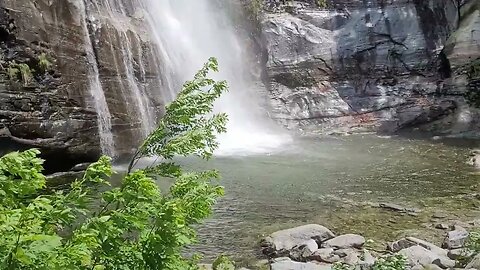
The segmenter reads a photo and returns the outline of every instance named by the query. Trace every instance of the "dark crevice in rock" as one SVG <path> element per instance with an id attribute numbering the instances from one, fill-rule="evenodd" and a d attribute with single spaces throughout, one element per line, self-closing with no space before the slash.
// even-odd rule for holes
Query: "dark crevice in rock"
<path id="1" fill-rule="evenodd" d="M 443 79 L 451 78 L 452 74 L 452 71 L 449 59 L 448 58 L 445 53 L 446 52 L 442 50 L 439 55 L 438 58 L 438 72 L 440 75 L 442 80 Z"/>

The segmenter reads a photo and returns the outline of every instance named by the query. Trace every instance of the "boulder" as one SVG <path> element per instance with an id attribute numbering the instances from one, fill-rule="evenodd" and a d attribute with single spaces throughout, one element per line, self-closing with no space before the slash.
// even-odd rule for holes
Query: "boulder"
<path id="1" fill-rule="evenodd" d="M 402 250 L 397 253 L 406 257 L 409 265 L 412 267 L 417 265 L 421 265 L 423 266 L 431 264 L 435 264 L 443 268 L 455 267 L 455 261 L 449 259 L 448 257 L 437 254 L 421 246 L 417 245 Z"/>
<path id="2" fill-rule="evenodd" d="M 347 256 L 343 258 L 342 259 L 343 263 L 353 266 L 354 266 L 358 265 L 361 261 L 359 254 L 355 252 L 350 252 L 352 253 L 347 254 Z"/>
<path id="3" fill-rule="evenodd" d="M 443 256 L 434 260 L 432 263 L 433 264 L 445 269 L 450 269 L 454 267 L 455 267 L 456 263 L 455 261 L 448 258 L 449 257 L 443 257 Z"/>
<path id="4" fill-rule="evenodd" d="M 441 270 L 443 269 L 439 266 L 435 264 L 430 264 L 426 265 L 422 268 L 425 270 Z"/>
<path id="5" fill-rule="evenodd" d="M 306 261 L 312 254 L 318 250 L 318 245 L 315 240 L 311 239 L 309 240 L 308 240 L 304 243 L 298 246 L 293 247 L 290 251 L 290 258 L 291 258 L 296 261 Z"/>
<path id="6" fill-rule="evenodd" d="M 311 260 L 320 261 L 318 262 L 334 263 L 340 261 L 340 256 L 337 255 L 333 253 L 335 249 L 331 248 L 321 248 L 314 252 L 309 258 Z"/>
<path id="7" fill-rule="evenodd" d="M 373 266 L 375 264 L 376 260 L 373 256 L 368 250 L 364 250 L 363 256 L 361 264 L 362 265 L 366 266 L 367 268 Z"/>
<path id="8" fill-rule="evenodd" d="M 463 258 L 472 256 L 474 254 L 471 250 L 464 248 L 458 248 L 460 249 L 455 249 L 449 250 L 447 255 L 449 258 L 453 260 L 457 260 Z"/>
<path id="9" fill-rule="evenodd" d="M 359 256 L 359 254 L 357 250 L 353 249 L 338 249 L 333 252 L 333 254 L 337 255 L 342 258 L 346 257 L 352 254 Z"/>
<path id="10" fill-rule="evenodd" d="M 271 265 L 271 270 L 331 270 L 332 266 L 328 264 L 319 264 L 312 262 L 297 262 L 293 261 L 289 258 L 288 258 L 282 257 L 284 258 L 280 258 L 274 259 Z"/>
<path id="11" fill-rule="evenodd" d="M 446 237 L 445 238 L 442 246 L 445 248 L 449 249 L 453 249 L 462 248 L 465 244 L 466 240 L 468 239 L 469 233 L 467 230 L 462 227 L 458 226 L 455 226 L 455 230 L 448 232 Z"/>
<path id="12" fill-rule="evenodd" d="M 47 185 L 50 187 L 55 187 L 68 185 L 78 179 L 80 179 L 84 176 L 85 172 L 86 171 L 71 171 L 67 172 L 62 172 L 56 173 L 49 175 L 46 176 Z"/>
<path id="13" fill-rule="evenodd" d="M 304 244 L 308 241 L 312 239 L 316 241 L 317 243 L 321 243 L 334 237 L 334 234 L 327 228 L 323 226 L 316 224 L 309 224 L 289 229 L 278 231 L 265 238 L 262 242 L 262 247 L 263 253 L 269 256 L 275 256 L 288 255 L 290 250 L 292 250 L 295 246 L 299 246 Z"/>
<path id="14" fill-rule="evenodd" d="M 446 256 L 448 251 L 441 248 L 429 242 L 413 237 L 406 237 L 394 242 L 390 243 L 387 244 L 387 250 L 388 250 L 395 253 L 399 251 L 413 246 L 418 245 L 427 249 L 441 256 Z"/>
<path id="15" fill-rule="evenodd" d="M 417 243 L 410 241 L 405 238 L 403 238 L 394 242 L 387 243 L 387 250 L 388 250 L 395 253 L 400 251 L 400 250 L 404 249 L 417 245 Z"/>
<path id="16" fill-rule="evenodd" d="M 480 269 L 480 254 L 478 254 L 466 265 L 465 269 Z"/>
<path id="17" fill-rule="evenodd" d="M 77 172 L 80 171 L 84 171 L 93 163 L 81 163 L 79 164 L 78 164 L 74 166 L 69 170 L 71 171 Z"/>
<path id="18" fill-rule="evenodd" d="M 322 247 L 328 248 L 329 247 L 336 249 L 357 248 L 361 248 L 364 244 L 366 239 L 362 236 L 354 234 L 344 234 L 346 235 L 341 235 L 339 236 L 322 243 Z"/>

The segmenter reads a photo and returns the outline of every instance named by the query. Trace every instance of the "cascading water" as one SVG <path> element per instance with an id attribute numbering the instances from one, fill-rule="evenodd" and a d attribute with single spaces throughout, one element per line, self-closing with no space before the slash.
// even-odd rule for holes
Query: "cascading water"
<path id="1" fill-rule="evenodd" d="M 129 18 L 127 14 L 127 10 L 122 1 L 114 0 L 102 0 L 97 2 L 93 2 L 95 9 L 100 13 L 108 16 L 108 21 L 113 24 L 114 28 L 113 30 L 119 35 L 114 35 L 110 38 L 118 38 L 120 42 L 121 59 L 119 61 L 113 56 L 114 64 L 119 81 L 124 82 L 120 75 L 124 69 L 125 73 L 126 85 L 122 85 L 122 91 L 127 104 L 127 109 L 137 117 L 139 121 L 142 139 L 146 137 L 155 127 L 156 116 L 151 107 L 146 93 L 144 88 L 140 86 L 139 79 L 135 74 L 134 59 L 134 49 L 131 44 L 139 44 L 140 40 L 131 40 L 131 38 L 136 38 L 136 36 L 130 37 L 128 33 L 131 29 L 129 29 Z M 139 67 L 140 76 L 144 75 L 142 63 L 137 63 Z M 138 57 L 139 61 L 143 60 L 142 49 L 136 48 L 140 55 Z M 112 55 L 115 55 L 113 46 L 111 41 L 110 43 Z M 105 12 L 100 11 L 105 10 Z"/>
<path id="2" fill-rule="evenodd" d="M 218 59 L 220 67 L 220 73 L 217 79 L 225 79 L 229 83 L 230 92 L 224 95 L 215 105 L 215 110 L 219 112 L 226 112 L 229 116 L 228 132 L 219 137 L 220 147 L 216 154 L 227 154 L 260 153 L 269 152 L 283 144 L 289 138 L 276 129 L 271 121 L 268 121 L 259 103 L 259 84 L 254 81 L 248 73 L 249 64 L 246 63 L 247 53 L 244 45 L 236 32 L 225 11 L 214 5 L 214 0 L 146 0 L 148 18 L 158 42 L 161 56 L 168 65 L 175 83 L 170 85 L 178 91 L 183 81 L 191 78 L 196 71 L 211 55 Z M 228 2 L 223 4 L 228 6 Z"/>
<path id="3" fill-rule="evenodd" d="M 98 68 L 91 39 L 89 33 L 87 19 L 87 11 L 84 2 L 80 1 L 82 13 L 82 25 L 85 35 L 85 43 L 87 62 L 88 60 L 87 74 L 90 92 L 93 99 L 93 103 L 97 116 L 99 134 L 102 153 L 114 157 L 115 155 L 115 150 L 112 129 L 111 117 L 104 93 L 101 85 Z"/>

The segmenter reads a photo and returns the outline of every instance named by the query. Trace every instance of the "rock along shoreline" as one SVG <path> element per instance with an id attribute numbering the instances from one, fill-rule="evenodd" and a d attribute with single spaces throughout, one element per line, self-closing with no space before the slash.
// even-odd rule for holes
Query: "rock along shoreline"
<path id="1" fill-rule="evenodd" d="M 264 238 L 261 242 L 262 253 L 266 256 L 266 260 L 259 261 L 252 269 L 265 270 L 326 270 L 333 269 L 335 264 L 341 264 L 352 269 L 364 270 L 373 269 L 377 260 L 394 255 L 402 255 L 406 262 L 405 269 L 419 270 L 424 269 L 480 269 L 480 255 L 466 247 L 471 232 L 457 224 L 446 228 L 445 237 L 441 247 L 427 241 L 414 237 L 405 237 L 387 244 L 384 250 L 370 250 L 368 246 L 369 242 L 363 236 L 356 234 L 348 234 L 336 235 L 327 227 L 317 224 L 308 224 L 275 232 Z M 202 265 L 203 269 L 212 269 L 210 265 Z M 248 270 L 248 268 L 239 268 L 243 270 Z"/>

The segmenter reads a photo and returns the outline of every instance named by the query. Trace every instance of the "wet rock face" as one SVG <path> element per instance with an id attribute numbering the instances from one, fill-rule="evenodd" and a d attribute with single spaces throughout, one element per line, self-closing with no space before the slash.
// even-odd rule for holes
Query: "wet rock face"
<path id="1" fill-rule="evenodd" d="M 112 129 L 118 156 L 129 155 L 145 135 L 143 123 L 138 116 L 139 101 L 131 90 L 134 83 L 139 92 L 146 95 L 146 101 L 142 104 L 153 121 L 161 114 L 164 106 L 159 94 L 160 84 L 157 66 L 154 60 L 155 48 L 148 34 L 139 4 L 133 0 L 109 1 L 123 4 L 122 9 L 118 7 L 107 8 L 107 1 L 85 1 L 86 5 L 80 0 L 50 1 L 44 0 L 5 0 L 0 2 L 0 47 L 5 60 L 28 64 L 34 72 L 38 72 L 38 58 L 41 53 L 46 53 L 54 64 L 49 74 L 35 74 L 31 83 L 14 82 L 5 76 L 0 78 L 0 127 L 9 130 L 0 139 L 11 150 L 33 147 L 40 148 L 47 161 L 46 166 L 48 171 L 60 171 L 67 170 L 77 163 L 95 161 L 100 155 L 100 143 L 96 112 L 89 86 L 88 66 L 94 64 L 98 65 L 100 79 L 112 118 Z M 89 63 L 87 58 L 86 37 L 90 37 L 97 63 Z M 88 33 L 84 29 L 85 19 L 88 26 Z"/>
<path id="2" fill-rule="evenodd" d="M 456 31 L 459 24 L 459 12 L 453 1 L 347 1 L 335 0 L 330 2 L 330 10 L 321 10 L 309 4 L 297 2 L 294 6 L 282 12 L 268 13 L 263 17 L 262 26 L 267 57 L 266 65 L 275 117 L 288 126 L 305 130 L 326 132 L 339 131 L 345 132 L 369 130 L 392 132 L 412 126 L 423 127 L 427 130 L 454 133 L 469 130 L 471 126 L 458 126 L 459 111 L 466 106 L 461 91 L 455 87 L 457 66 L 451 66 L 449 56 L 443 49 L 449 37 Z M 458 46 L 467 55 L 466 46 Z M 439 127 L 432 124 L 440 121 L 443 125 Z"/>
<path id="3" fill-rule="evenodd" d="M 1 48 L 4 60 L 27 64 L 33 69 L 39 69 L 35 64 L 39 55 L 43 52 L 53 56 L 56 60 L 55 71 L 47 76 L 40 76 L 27 85 L 22 82 L 14 82 L 3 76 L 0 81 L 0 125 L 8 130 L 8 135 L 2 138 L 5 144 L 13 145 L 17 149 L 36 147 L 42 149 L 43 157 L 47 159 L 46 168 L 51 171 L 58 171 L 67 169 L 77 162 L 93 160 L 100 155 L 96 132 L 95 113 L 85 102 L 86 90 L 86 63 L 83 55 L 83 33 L 80 24 L 80 12 L 75 1 L 67 1 L 48 3 L 52 1 L 22 1 L 6 0 L 1 2 Z"/>

